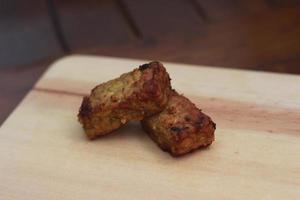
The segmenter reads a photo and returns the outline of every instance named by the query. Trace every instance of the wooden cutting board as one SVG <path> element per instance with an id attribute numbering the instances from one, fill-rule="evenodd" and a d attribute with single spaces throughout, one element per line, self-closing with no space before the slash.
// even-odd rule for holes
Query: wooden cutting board
<path id="1" fill-rule="evenodd" d="M 0 200 L 29 200 L 62 199 L 66 200 L 89 199 L 237 199 L 300 199 L 300 76 L 223 69 L 181 64 L 164 63 L 171 76 L 174 88 L 183 93 L 194 102 L 217 123 L 216 140 L 210 148 L 196 152 L 180 158 L 174 158 L 159 149 L 142 130 L 138 122 L 134 122 L 111 135 L 94 141 L 87 140 L 76 117 L 83 95 L 88 94 L 95 85 L 116 77 L 147 61 L 102 57 L 80 56 L 71 56 L 55 62 L 6 121 L 0 129 Z"/>

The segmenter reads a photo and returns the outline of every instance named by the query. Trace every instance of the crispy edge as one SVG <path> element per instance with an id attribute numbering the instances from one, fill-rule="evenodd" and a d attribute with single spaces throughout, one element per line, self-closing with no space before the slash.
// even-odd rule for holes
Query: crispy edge
<path id="1" fill-rule="evenodd" d="M 136 69 L 131 72 L 132 73 L 136 70 L 145 71 L 146 73 L 142 75 L 140 82 L 146 79 L 145 83 L 142 85 L 143 89 L 141 92 L 136 92 L 129 98 L 125 101 L 113 107 L 106 107 L 104 108 L 100 105 L 92 107 L 90 100 L 91 94 L 97 90 L 95 89 L 101 85 L 101 83 L 92 89 L 90 96 L 84 97 L 77 116 L 80 123 L 82 124 L 88 138 L 90 139 L 94 139 L 98 137 L 103 136 L 119 128 L 132 119 L 130 117 L 126 117 L 124 119 L 120 119 L 120 125 L 116 128 L 112 130 L 106 131 L 97 130 L 96 129 L 93 124 L 93 117 L 98 117 L 94 114 L 104 110 L 106 111 L 111 109 L 111 111 L 116 110 L 124 110 L 124 117 L 128 111 L 125 110 L 130 110 L 130 105 L 133 102 L 138 101 L 146 103 L 150 101 L 155 102 L 157 108 L 155 112 L 153 110 L 148 112 L 148 110 L 143 111 L 142 110 L 140 114 L 136 114 L 135 119 L 137 120 L 141 120 L 145 117 L 149 116 L 161 111 L 165 107 L 167 103 L 169 94 L 171 89 L 170 83 L 170 79 L 169 75 L 164 67 L 159 61 L 154 61 L 149 63 L 141 65 L 138 69 Z M 146 76 L 150 73 L 146 70 L 152 70 L 152 76 L 148 81 Z"/>
<path id="2" fill-rule="evenodd" d="M 158 125 L 158 123 L 164 123 L 159 121 L 159 115 L 168 115 L 168 113 L 163 112 L 146 119 L 141 122 L 142 127 L 149 136 L 163 151 L 167 152 L 174 157 L 178 157 L 195 151 L 198 149 L 202 149 L 210 146 L 215 139 L 215 135 L 214 133 L 216 129 L 216 125 L 209 116 L 205 114 L 192 103 L 192 102 L 182 95 L 180 95 L 174 90 L 172 95 L 177 95 L 183 98 L 185 98 L 190 105 L 194 109 L 196 109 L 198 115 L 197 120 L 194 120 L 192 124 L 195 129 L 195 132 L 189 132 L 184 129 L 186 128 L 178 128 L 181 127 L 185 127 L 178 124 L 174 125 L 168 124 L 163 131 L 158 132 L 153 129 L 153 127 Z M 185 151 L 180 151 L 181 149 L 178 150 L 176 145 L 180 145 L 184 140 L 192 136 L 198 137 L 194 135 L 199 133 L 206 135 L 204 141 L 196 146 L 191 145 L 189 149 Z M 177 134 L 172 137 L 171 141 L 166 142 L 159 136 L 162 134 Z M 148 120 L 153 117 L 157 119 L 149 121 Z M 192 143 L 195 144 L 195 142 Z M 179 114 L 181 113 L 176 113 Z M 183 124 L 185 123 L 180 123 Z"/>

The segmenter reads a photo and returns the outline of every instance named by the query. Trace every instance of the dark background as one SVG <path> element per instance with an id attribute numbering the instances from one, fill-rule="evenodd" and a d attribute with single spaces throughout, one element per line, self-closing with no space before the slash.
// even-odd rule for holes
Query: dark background
<path id="1" fill-rule="evenodd" d="M 78 53 L 150 59 L 225 67 L 300 74 L 300 1 L 296 0 L 0 0 L 0 122 L 2 122 L 35 82 L 48 65 L 56 59 L 69 54 Z"/>

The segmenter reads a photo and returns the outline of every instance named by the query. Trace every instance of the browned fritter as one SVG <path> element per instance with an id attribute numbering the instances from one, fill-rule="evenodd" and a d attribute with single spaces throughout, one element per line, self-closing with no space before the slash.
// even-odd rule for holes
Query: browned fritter
<path id="1" fill-rule="evenodd" d="M 176 91 L 172 91 L 170 95 L 168 104 L 164 110 L 160 113 L 144 119 L 142 122 L 142 126 L 155 143 L 165 151 L 169 152 L 172 156 L 179 156 L 187 153 L 198 148 L 208 146 L 214 141 L 214 133 L 216 126 L 210 117 L 201 112 L 191 101 L 182 95 L 179 95 Z"/>
<path id="2" fill-rule="evenodd" d="M 82 124 L 88 138 L 93 139 L 99 136 L 105 135 L 117 129 L 131 120 L 141 120 L 146 117 L 150 116 L 163 110 L 167 103 L 169 94 L 171 90 L 169 76 L 162 64 L 158 62 L 150 62 L 152 63 L 142 65 L 138 68 L 128 73 L 122 74 L 119 78 L 108 81 L 97 86 L 92 90 L 90 96 L 84 97 L 80 109 L 78 116 L 80 123 Z"/>

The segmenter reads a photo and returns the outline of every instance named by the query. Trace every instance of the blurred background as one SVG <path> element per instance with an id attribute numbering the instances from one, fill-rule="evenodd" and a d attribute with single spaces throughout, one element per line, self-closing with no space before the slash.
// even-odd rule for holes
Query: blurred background
<path id="1" fill-rule="evenodd" d="M 0 122 L 6 117 L 36 81 L 51 62 L 63 56 L 76 53 L 147 59 L 224 67 L 297 74 L 300 74 L 300 0 L 294 0 L 25 0 L 0 0 L 0 107 L 1 111 Z"/>

